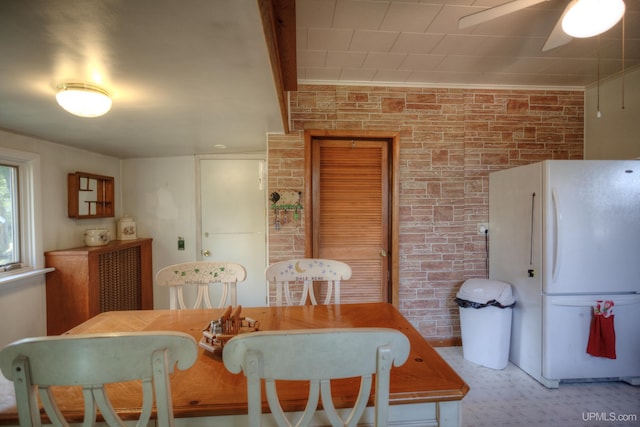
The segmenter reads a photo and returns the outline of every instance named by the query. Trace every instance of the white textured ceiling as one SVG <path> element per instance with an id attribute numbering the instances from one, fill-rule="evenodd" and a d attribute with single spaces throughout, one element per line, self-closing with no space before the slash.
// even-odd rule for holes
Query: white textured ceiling
<path id="1" fill-rule="evenodd" d="M 570 0 L 551 0 L 464 30 L 458 30 L 458 18 L 508 1 L 504 0 L 396 1 L 361 0 L 297 0 L 298 81 L 315 82 L 370 82 L 378 84 L 493 86 L 500 85 L 521 85 L 583 87 L 596 81 L 598 70 L 598 37 L 589 39 L 574 39 L 568 44 L 543 53 L 541 48 Z M 605 78 L 622 70 L 622 23 L 600 36 L 600 75 Z M 626 0 L 625 68 L 640 65 L 640 0 Z"/>
<path id="2" fill-rule="evenodd" d="M 169 156 L 227 152 L 241 153 L 265 150 L 266 133 L 284 131 L 256 0 L 0 0 L 0 128 L 122 158 Z M 409 0 L 297 0 L 297 48 L 298 82 L 306 82 L 446 86 L 452 85 L 471 86 L 531 85 L 545 87 L 583 87 L 597 80 L 598 39 L 575 40 L 563 47 L 542 54 L 541 47 L 568 0 L 552 0 L 475 27 L 460 31 L 456 21 L 462 16 L 504 2 L 500 0 L 413 1 Z M 113 93 L 113 111 L 98 119 L 77 118 L 60 109 L 54 99 L 56 85 L 66 80 L 99 83 Z M 621 28 L 620 24 L 600 37 L 600 72 L 602 78 L 621 72 Z M 627 0 L 625 67 L 640 65 L 640 0 Z M 216 149 L 217 144 L 227 145 L 227 150 Z"/>
<path id="3" fill-rule="evenodd" d="M 232 152 L 265 151 L 266 131 L 281 132 L 283 127 L 262 26 L 255 0 L 0 0 L 0 128 L 122 158 L 168 156 L 225 152 L 214 147 L 218 144 L 227 145 Z M 113 93 L 113 109 L 103 117 L 92 119 L 75 117 L 62 110 L 55 101 L 56 85 L 65 81 L 95 82 Z"/>

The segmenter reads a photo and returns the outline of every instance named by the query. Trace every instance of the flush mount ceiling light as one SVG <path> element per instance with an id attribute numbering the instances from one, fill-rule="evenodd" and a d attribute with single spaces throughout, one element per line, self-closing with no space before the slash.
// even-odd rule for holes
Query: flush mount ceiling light
<path id="1" fill-rule="evenodd" d="M 625 5 L 623 0 L 574 0 L 564 17 L 562 23 L 562 28 L 565 33 L 573 37 L 580 38 L 585 38 L 595 36 L 605 32 L 611 28 L 621 19 L 625 12 Z"/>
<path id="2" fill-rule="evenodd" d="M 98 117 L 103 115 L 109 111 L 112 105 L 112 101 L 108 92 L 100 87 L 89 84 L 81 83 L 64 83 L 57 86 L 58 91 L 56 97 L 58 104 L 64 109 L 70 113 L 82 117 Z"/>

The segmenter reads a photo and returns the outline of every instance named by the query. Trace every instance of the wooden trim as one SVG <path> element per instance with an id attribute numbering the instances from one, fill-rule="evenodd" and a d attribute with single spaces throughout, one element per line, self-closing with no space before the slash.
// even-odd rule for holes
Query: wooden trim
<path id="1" fill-rule="evenodd" d="M 391 275 L 392 292 L 391 299 L 391 303 L 398 308 L 399 304 L 399 267 L 400 263 L 399 250 L 399 242 L 400 232 L 399 215 L 400 181 L 399 177 L 400 173 L 400 138 L 399 133 L 394 133 L 389 136 L 392 140 L 392 152 L 390 161 L 391 165 L 391 175 L 390 179 L 391 193 L 390 209 L 391 221 L 391 260 L 392 264 Z"/>
<path id="2" fill-rule="evenodd" d="M 437 339 L 427 339 L 427 342 L 433 347 L 461 347 L 462 345 L 462 339 L 459 337 L 451 337 L 453 338 Z"/>
<path id="3" fill-rule="evenodd" d="M 365 130 L 304 130 L 304 206 L 308 207 L 304 211 L 305 256 L 311 257 L 313 253 L 313 241 L 307 236 L 313 236 L 312 200 L 313 201 L 312 188 L 318 188 L 318 183 L 312 183 L 312 139 L 319 137 L 335 138 L 374 139 L 387 140 L 391 142 L 391 155 L 390 164 L 391 168 L 390 185 L 391 192 L 390 205 L 391 233 L 390 239 L 391 273 L 391 302 L 394 306 L 399 307 L 399 238 L 400 234 L 399 213 L 400 182 L 399 180 L 400 136 L 398 132 L 371 131 Z"/>
<path id="4" fill-rule="evenodd" d="M 296 39 L 296 17 L 295 0 L 273 0 L 273 5 L 276 25 L 275 28 L 277 43 L 280 68 L 282 73 L 283 86 L 285 91 L 297 91 L 297 62 Z"/>
<path id="5" fill-rule="evenodd" d="M 311 209 L 313 200 L 312 189 L 318 187 L 312 181 L 313 177 L 312 152 L 312 138 L 317 135 L 314 131 L 305 131 L 304 136 L 304 203 L 305 209 L 303 210 L 304 214 L 305 255 L 305 257 L 312 257 L 313 253 L 313 241 L 307 236 L 313 236 L 313 210 Z"/>
<path id="6" fill-rule="evenodd" d="M 286 92 L 297 90 L 296 30 L 295 11 L 295 0 L 258 0 L 258 7 L 261 18 L 274 79 L 285 133 L 289 133 L 288 106 Z"/>

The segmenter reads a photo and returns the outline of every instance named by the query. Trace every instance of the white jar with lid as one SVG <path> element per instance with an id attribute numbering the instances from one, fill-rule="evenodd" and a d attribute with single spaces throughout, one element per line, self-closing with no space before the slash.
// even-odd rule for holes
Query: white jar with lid
<path id="1" fill-rule="evenodd" d="M 129 216 L 125 215 L 118 220 L 117 227 L 117 240 L 132 240 L 137 238 L 137 233 L 136 224 L 134 220 Z"/>
<path id="2" fill-rule="evenodd" d="M 102 246 L 108 244 L 110 239 L 109 231 L 106 229 L 87 229 L 84 234 L 84 241 L 86 246 Z"/>

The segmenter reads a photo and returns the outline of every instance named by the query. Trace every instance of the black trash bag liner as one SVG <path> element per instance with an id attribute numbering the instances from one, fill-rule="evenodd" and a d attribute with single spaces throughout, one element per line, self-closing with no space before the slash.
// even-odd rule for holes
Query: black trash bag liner
<path id="1" fill-rule="evenodd" d="M 477 309 L 492 306 L 500 308 L 510 308 L 514 306 L 515 302 L 509 305 L 503 305 L 495 300 L 490 300 L 485 303 L 481 303 L 470 301 L 456 297 L 455 300 L 459 307 L 466 308 L 473 308 Z"/>

